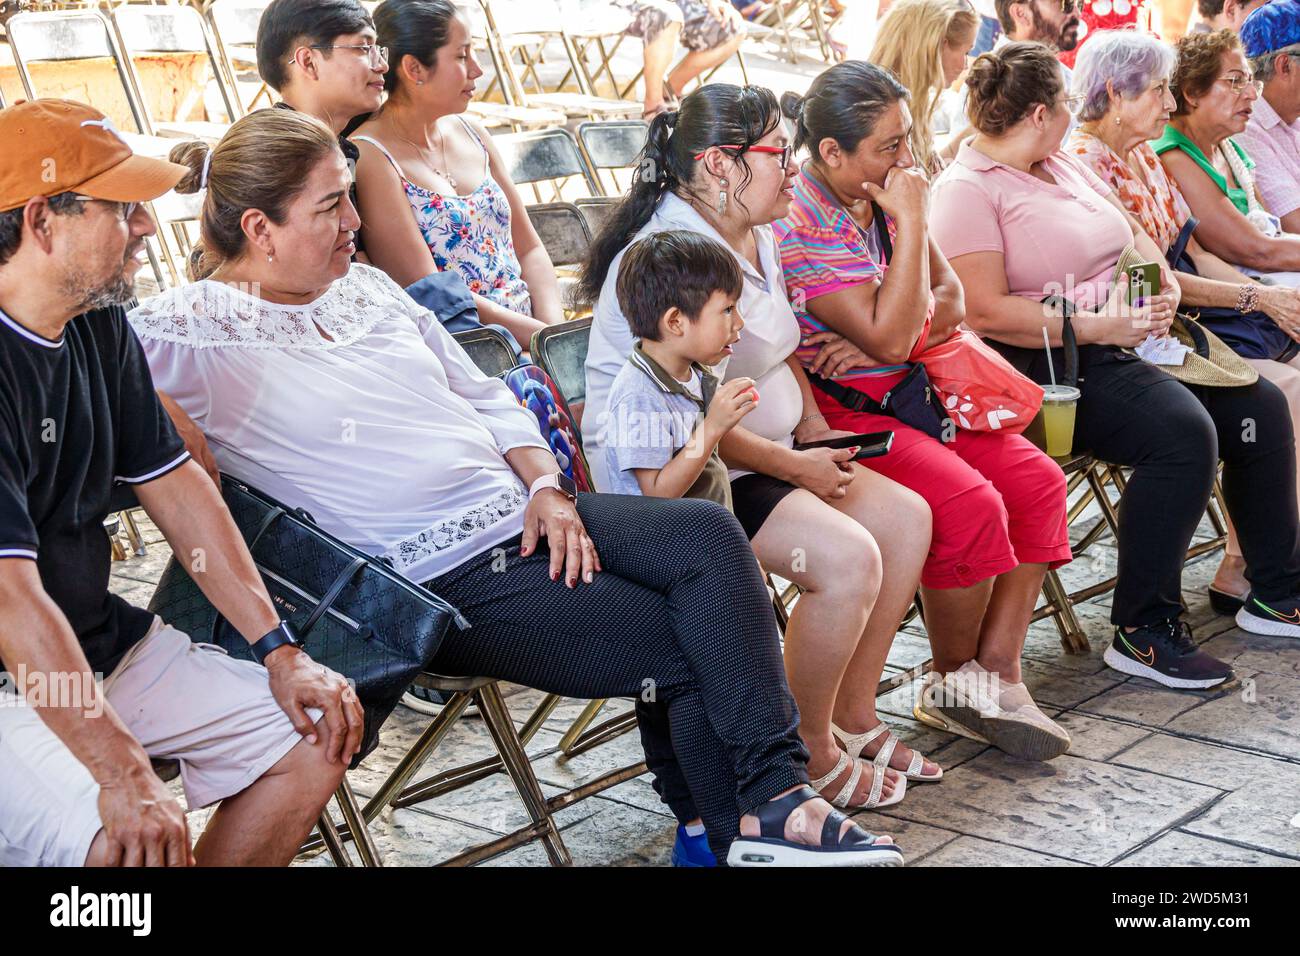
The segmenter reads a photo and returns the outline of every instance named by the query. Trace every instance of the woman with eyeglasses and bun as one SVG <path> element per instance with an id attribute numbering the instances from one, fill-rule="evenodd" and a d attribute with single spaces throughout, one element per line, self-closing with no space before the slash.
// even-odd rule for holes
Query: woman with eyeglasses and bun
<path id="1" fill-rule="evenodd" d="M 1165 265 L 1165 252 L 1141 228 L 1107 184 L 1059 144 L 1070 118 L 1057 61 L 1041 44 L 1012 43 L 976 59 L 966 82 L 977 134 L 935 184 L 930 228 L 965 289 L 967 325 L 999 346 L 1028 376 L 1043 384 L 1066 368 L 1063 347 L 1070 329 L 1076 342 L 1079 391 L 1072 451 L 1132 469 L 1119 505 L 1118 566 L 1111 616 L 1115 629 L 1104 659 L 1113 669 L 1179 689 L 1216 688 L 1234 678 L 1232 667 L 1199 647 L 1182 615 L 1182 571 L 1190 541 L 1205 513 L 1221 458 L 1225 498 L 1250 570 L 1252 610 L 1242 609 L 1236 622 L 1248 632 L 1300 635 L 1300 538 L 1297 534 L 1294 436 L 1286 400 L 1276 386 L 1262 379 L 1236 388 L 1187 385 L 1132 352 L 1149 337 L 1167 334 L 1182 294 L 1175 273 Z M 1160 264 L 1160 291 L 1129 304 L 1125 283 L 1112 281 L 1118 262 L 1130 246 L 1143 261 Z"/>

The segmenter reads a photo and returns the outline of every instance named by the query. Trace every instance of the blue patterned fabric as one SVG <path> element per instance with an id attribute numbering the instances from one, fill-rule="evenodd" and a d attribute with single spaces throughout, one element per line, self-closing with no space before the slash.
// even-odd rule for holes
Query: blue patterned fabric
<path id="1" fill-rule="evenodd" d="M 1257 8 L 1245 20 L 1240 30 L 1240 37 L 1247 57 L 1253 58 L 1300 43 L 1300 4 L 1291 0 L 1281 0 Z"/>

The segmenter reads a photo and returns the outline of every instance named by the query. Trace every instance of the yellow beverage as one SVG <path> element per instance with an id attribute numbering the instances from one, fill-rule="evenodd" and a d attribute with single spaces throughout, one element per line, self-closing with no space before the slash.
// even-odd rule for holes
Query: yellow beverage
<path id="1" fill-rule="evenodd" d="M 1079 390 L 1070 386 L 1052 385 L 1045 385 L 1042 409 L 1045 437 L 1046 453 L 1053 458 L 1062 458 L 1071 454 L 1077 402 L 1080 396 Z"/>

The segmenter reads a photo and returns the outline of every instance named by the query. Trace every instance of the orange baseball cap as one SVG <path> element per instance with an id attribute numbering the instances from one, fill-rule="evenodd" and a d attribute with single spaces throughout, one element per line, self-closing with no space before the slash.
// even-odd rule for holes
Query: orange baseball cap
<path id="1" fill-rule="evenodd" d="M 72 191 L 99 199 L 123 202 L 152 201 L 167 192 L 188 172 L 187 166 L 134 154 L 130 145 L 103 114 L 87 105 L 58 99 L 37 99 L 0 110 L 0 142 L 5 143 L 4 158 L 0 160 L 0 212 L 21 207 L 33 197 Z"/>

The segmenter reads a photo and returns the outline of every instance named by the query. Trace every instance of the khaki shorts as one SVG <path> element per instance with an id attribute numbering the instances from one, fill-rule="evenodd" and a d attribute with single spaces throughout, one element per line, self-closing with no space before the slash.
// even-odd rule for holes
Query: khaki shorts
<path id="1" fill-rule="evenodd" d="M 241 792 L 266 773 L 302 739 L 270 693 L 266 671 L 258 664 L 231 659 L 220 647 L 192 643 L 186 635 L 157 619 L 145 638 L 131 649 L 102 685 L 108 703 L 151 757 L 179 760 L 188 809 L 202 808 Z M 101 825 L 97 804 L 99 788 L 87 770 L 22 699 L 7 693 L 0 700 L 0 866 L 82 866 Z M 313 721 L 319 720 L 320 711 L 307 710 Z"/>

